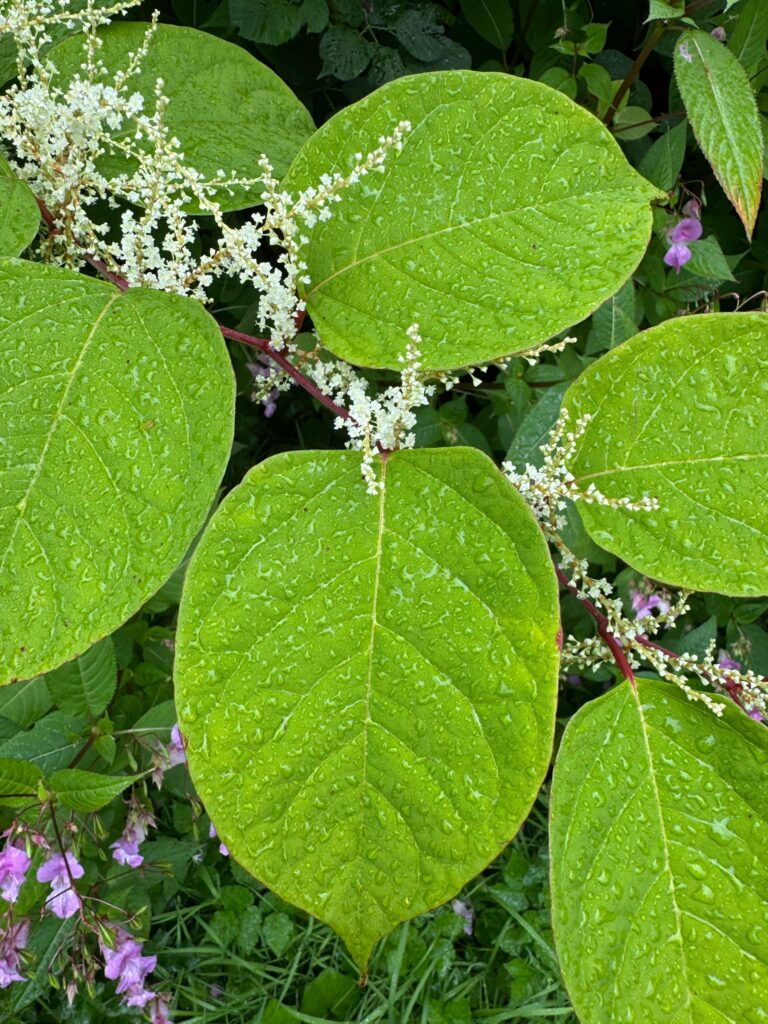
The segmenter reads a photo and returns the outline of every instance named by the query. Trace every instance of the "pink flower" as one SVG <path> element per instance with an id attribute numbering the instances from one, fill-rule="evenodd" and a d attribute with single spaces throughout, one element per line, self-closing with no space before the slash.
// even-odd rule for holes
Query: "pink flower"
<path id="1" fill-rule="evenodd" d="M 679 273 L 680 269 L 692 258 L 692 254 L 688 246 L 683 243 L 673 243 L 667 251 L 664 257 L 664 263 L 674 269 Z"/>
<path id="2" fill-rule="evenodd" d="M 702 226 L 700 220 L 695 217 L 685 217 L 680 221 L 669 231 L 668 236 L 670 242 L 674 244 L 695 241 L 702 237 Z"/>
<path id="3" fill-rule="evenodd" d="M 8 843 L 0 854 L 0 895 L 10 903 L 14 903 L 18 897 L 20 888 L 24 881 L 31 862 L 25 850 L 12 844 Z"/>
<path id="4" fill-rule="evenodd" d="M 64 857 L 58 853 L 52 855 L 38 870 L 36 874 L 37 880 L 41 882 L 50 882 L 52 895 L 46 903 L 53 914 L 61 919 L 66 919 L 72 916 L 80 909 L 81 903 L 80 897 L 71 884 L 70 878 L 77 879 L 83 876 L 84 870 L 71 852 L 67 851 Z"/>
<path id="5" fill-rule="evenodd" d="M 154 818 L 140 805 L 136 803 L 131 805 L 123 832 L 120 838 L 109 847 L 114 850 L 113 857 L 119 864 L 135 868 L 139 867 L 143 862 L 144 858 L 139 852 L 139 845 L 145 840 L 148 827 L 154 825 Z"/>
<path id="6" fill-rule="evenodd" d="M 717 663 L 720 667 L 727 669 L 737 670 L 737 671 L 741 669 L 741 663 L 738 661 L 731 658 L 725 650 L 721 649 L 718 654 Z"/>
<path id="7" fill-rule="evenodd" d="M 669 611 L 670 607 L 669 602 L 657 594 L 651 594 L 647 595 L 635 590 L 630 590 L 633 611 L 635 612 L 636 619 L 640 620 L 650 615 L 653 609 L 658 609 L 665 614 Z"/>
<path id="8" fill-rule="evenodd" d="M 160 995 L 149 1008 L 150 1024 L 170 1024 L 169 1007 L 168 999 Z"/>
<path id="9" fill-rule="evenodd" d="M 24 977 L 19 973 L 20 959 L 18 951 L 25 948 L 27 944 L 29 931 L 29 922 L 26 918 L 14 924 L 0 936 L 0 988 L 5 988 L 15 981 L 25 981 Z"/>
<path id="10" fill-rule="evenodd" d="M 102 944 L 101 948 L 105 962 L 104 972 L 106 977 L 117 982 L 116 991 L 122 996 L 126 1006 L 143 1008 L 147 1003 L 156 998 L 156 994 L 144 988 L 144 982 L 148 974 L 156 968 L 157 956 L 146 956 L 142 955 L 143 945 L 123 929 L 116 929 L 116 944 L 114 948 Z"/>
<path id="11" fill-rule="evenodd" d="M 229 850 L 223 842 L 220 842 L 219 847 L 219 851 L 222 856 L 229 857 Z M 217 838 L 217 832 L 212 822 L 211 821 L 209 828 L 209 838 Z"/>
<path id="12" fill-rule="evenodd" d="M 171 743 L 168 748 L 168 755 L 171 768 L 180 764 L 185 764 L 187 760 L 184 742 L 181 736 L 178 724 L 175 724 L 171 731 Z"/>
<path id="13" fill-rule="evenodd" d="M 718 26 L 711 30 L 710 35 L 717 40 L 723 43 L 727 41 L 727 34 L 725 30 L 722 26 Z"/>

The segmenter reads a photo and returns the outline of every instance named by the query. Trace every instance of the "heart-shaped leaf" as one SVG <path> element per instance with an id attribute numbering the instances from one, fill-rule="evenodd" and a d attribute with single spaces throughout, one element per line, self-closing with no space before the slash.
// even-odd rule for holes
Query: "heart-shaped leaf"
<path id="1" fill-rule="evenodd" d="M 398 368 L 412 322 L 422 327 L 424 364 L 435 370 L 485 362 L 538 344 L 587 316 L 623 284 L 644 253 L 652 227 L 649 201 L 661 194 L 630 167 L 614 139 L 598 120 L 562 94 L 542 84 L 501 74 L 451 70 L 398 79 L 336 114 L 304 146 L 284 182 L 289 191 L 315 184 L 324 172 L 349 172 L 359 154 L 369 153 L 404 119 L 413 125 L 401 153 L 389 153 L 383 174 L 372 174 L 344 192 L 330 219 L 318 222 L 310 232 L 306 255 L 311 280 L 306 289 L 307 306 L 324 344 L 341 357 L 358 364 Z"/>
<path id="2" fill-rule="evenodd" d="M 216 325 L 200 304 L 184 297 L 138 289 L 123 293 L 113 286 L 67 270 L 18 260 L 1 260 L 0 265 L 0 421 L 4 426 L 0 451 L 0 572 L 4 591 L 0 607 L 0 684 L 49 671 L 116 629 L 154 593 L 181 560 L 210 508 L 228 459 L 233 431 L 234 379 L 226 348 Z"/>
<path id="3" fill-rule="evenodd" d="M 630 512 L 626 508 L 581 504 L 583 522 L 595 541 L 643 572 L 663 582 L 692 589 L 747 596 L 768 593 L 768 533 L 765 528 L 768 493 L 768 315 L 760 313 L 716 314 L 676 318 L 635 336 L 594 363 L 568 390 L 564 403 L 574 420 L 587 413 L 592 417 L 571 468 L 583 487 L 593 484 L 610 498 L 654 496 L 661 506 L 656 511 Z"/>
<path id="4" fill-rule="evenodd" d="M 275 456 L 253 470 L 216 512 L 190 564 L 181 607 L 177 645 L 176 698 L 193 780 L 224 842 L 236 860 L 284 898 L 310 911 L 338 931 L 363 970 L 372 947 L 399 922 L 444 902 L 500 852 L 528 813 L 548 763 L 552 744 L 558 661 L 556 584 L 544 539 L 523 501 L 487 458 L 473 449 L 395 452 L 381 468 L 384 491 L 372 498 L 361 481 L 359 453 L 305 451 Z"/>
<path id="5" fill-rule="evenodd" d="M 768 929 L 768 731 L 729 702 L 722 719 L 669 684 L 639 680 L 636 693 L 626 683 L 583 707 L 568 725 L 558 755 L 551 800 L 551 835 L 553 919 L 561 968 L 577 1014 L 584 1024 L 615 1024 L 619 1021 L 651 1021 L 687 1024 L 759 1021 L 766 1011 Z"/>

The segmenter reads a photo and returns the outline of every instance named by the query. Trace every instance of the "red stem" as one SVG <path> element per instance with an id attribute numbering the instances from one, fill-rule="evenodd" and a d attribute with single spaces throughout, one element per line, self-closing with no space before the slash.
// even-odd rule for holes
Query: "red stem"
<path id="1" fill-rule="evenodd" d="M 337 416 L 345 420 L 352 419 L 347 410 L 338 405 L 283 355 L 272 347 L 267 339 L 256 338 L 236 330 L 219 325 L 219 329 L 224 337 L 258 349 L 266 355 L 308 393 Z M 129 282 L 120 275 L 109 270 L 105 263 L 87 252 L 84 258 L 100 275 L 124 291 L 130 287 Z M 56 231 L 55 220 L 51 212 L 42 200 L 36 197 L 43 218 L 51 233 Z M 296 333 L 300 331 L 306 315 L 305 311 L 301 311 L 296 318 Z"/>
<path id="2" fill-rule="evenodd" d="M 582 595 L 561 569 L 555 566 L 556 575 L 563 586 L 579 600 L 595 621 L 599 635 L 610 651 L 618 667 L 631 686 L 636 690 L 635 676 L 627 658 L 620 644 L 610 631 L 609 626 L 609 621 L 589 599 Z M 656 646 L 649 641 L 649 645 Z"/>

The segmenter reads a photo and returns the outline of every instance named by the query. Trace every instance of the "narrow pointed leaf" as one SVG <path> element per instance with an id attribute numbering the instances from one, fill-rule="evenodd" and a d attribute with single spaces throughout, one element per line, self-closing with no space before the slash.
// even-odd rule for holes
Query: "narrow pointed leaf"
<path id="1" fill-rule="evenodd" d="M 78 769 L 62 769 L 51 775 L 47 782 L 47 788 L 55 794 L 61 804 L 70 809 L 86 813 L 100 810 L 106 806 L 129 786 L 140 779 L 142 775 L 110 776 Z"/>
<path id="2" fill-rule="evenodd" d="M 306 452 L 276 456 L 254 469 L 216 512 L 190 564 L 180 615 L 177 652 L 176 698 L 193 778 L 220 835 L 237 861 L 282 896 L 330 924 L 340 934 L 363 970 L 374 943 L 400 922 L 442 903 L 487 864 L 514 835 L 534 799 L 550 756 L 556 691 L 558 611 L 552 568 L 542 535 L 519 496 L 487 458 L 473 449 L 396 452 L 381 469 L 386 486 L 380 497 L 365 493 L 358 453 Z"/>
<path id="3" fill-rule="evenodd" d="M 234 382 L 226 347 L 214 322 L 198 303 L 182 297 L 146 290 L 120 291 L 112 286 L 59 268 L 12 259 L 0 261 L 0 420 L 4 429 L 0 452 L 0 484 L 4 506 L 0 512 L 0 577 L 4 580 L 0 616 L 0 684 L 57 668 L 115 629 L 152 595 L 180 562 L 212 503 L 229 455 L 233 428 Z"/>
<path id="4" fill-rule="evenodd" d="M 483 38 L 504 52 L 512 41 L 514 30 L 514 20 L 510 0 L 461 0 L 461 7 L 462 13 L 471 27 Z"/>
<path id="5" fill-rule="evenodd" d="M 694 133 L 719 182 L 742 220 L 747 234 L 751 237 L 760 201 L 763 176 L 763 143 L 757 104 L 745 70 L 735 56 L 723 45 L 706 32 L 696 30 L 684 32 L 676 46 L 674 60 L 675 76 Z"/>
<path id="6" fill-rule="evenodd" d="M 29 186 L 14 175 L 8 163 L 0 156 L 0 256 L 18 256 L 34 239 L 39 226 L 40 214 L 36 200 Z"/>
<path id="7" fill-rule="evenodd" d="M 158 25 L 138 73 L 130 78 L 131 87 L 143 95 L 147 110 L 154 110 L 156 80 L 162 78 L 164 94 L 169 100 L 164 122 L 179 140 L 187 162 L 209 180 L 214 180 L 220 168 L 245 180 L 259 176 L 258 159 L 267 154 L 279 178 L 283 175 L 301 145 L 315 129 L 310 114 L 284 82 L 243 48 L 191 27 Z M 98 57 L 112 73 L 126 68 L 132 53 L 141 47 L 148 25 L 143 23 L 114 23 L 99 32 L 102 42 Z M 58 44 L 52 55 L 64 82 L 79 72 L 83 59 L 83 35 L 73 36 Z M 218 200 L 224 210 L 236 210 L 261 203 L 262 184 L 252 186 L 240 185 L 219 192 Z M 128 172 L 136 165 L 118 152 L 106 155 L 99 166 L 108 177 Z M 134 131 L 128 124 L 115 138 L 130 137 Z M 195 211 L 199 209 L 193 202 L 188 209 Z"/>
<path id="8" fill-rule="evenodd" d="M 766 64 L 766 43 L 768 39 L 768 4 L 763 0 L 747 0 L 739 13 L 728 39 L 728 47 L 745 69 L 748 76 L 752 76 Z"/>
<path id="9" fill-rule="evenodd" d="M 634 337 L 595 362 L 568 390 L 564 404 L 574 420 L 586 414 L 592 416 L 571 469 L 585 489 L 591 483 L 610 498 L 656 497 L 659 510 L 632 512 L 627 509 L 580 503 L 584 524 L 596 542 L 648 575 L 672 585 L 739 596 L 768 594 L 768 533 L 766 529 L 768 483 L 768 315 L 759 312 L 693 316 L 669 320 Z"/>
<path id="10" fill-rule="evenodd" d="M 553 920 L 561 968 L 576 1012 L 585 1024 L 650 1021 L 666 1024 L 706 1024 L 758 1021 L 768 1012 L 768 928 L 768 730 L 728 702 L 722 720 L 669 684 L 639 680 L 637 694 L 626 683 L 585 707 L 569 722 L 557 759 L 551 801 L 551 835 Z"/>
<path id="11" fill-rule="evenodd" d="M 643 255 L 652 227 L 649 201 L 661 194 L 630 167 L 614 139 L 596 118 L 548 86 L 502 74 L 450 70 L 398 79 L 335 115 L 304 146 L 287 176 L 285 187 L 294 191 L 315 184 L 324 172 L 348 173 L 357 153 L 367 154 L 404 119 L 413 125 L 401 153 L 389 153 L 384 174 L 372 174 L 347 190 L 328 221 L 319 221 L 309 233 L 306 255 L 311 280 L 305 291 L 309 310 L 323 342 L 338 355 L 358 364 L 399 368 L 409 324 L 421 326 L 424 362 L 433 370 L 483 362 L 531 347 L 587 316 L 622 285 Z"/>
<path id="12" fill-rule="evenodd" d="M 73 661 L 61 666 L 46 676 L 46 681 L 49 692 L 62 711 L 74 715 L 88 715 L 94 718 L 101 714 L 109 703 L 115 691 L 117 679 L 117 670 L 114 646 L 111 638 L 107 637 Z"/>

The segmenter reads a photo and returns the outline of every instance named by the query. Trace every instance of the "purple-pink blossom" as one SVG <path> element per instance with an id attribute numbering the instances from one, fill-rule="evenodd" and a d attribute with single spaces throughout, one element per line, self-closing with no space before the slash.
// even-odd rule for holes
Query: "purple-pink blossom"
<path id="1" fill-rule="evenodd" d="M 674 244 L 695 241 L 702 237 L 702 226 L 699 219 L 692 217 L 685 217 L 681 220 L 669 231 L 668 236 L 669 240 Z"/>
<path id="2" fill-rule="evenodd" d="M 229 855 L 229 851 L 226 845 L 222 841 L 219 844 L 219 851 L 221 855 L 228 857 Z M 212 822 L 211 821 L 209 828 L 209 838 L 217 838 L 217 832 Z"/>
<path id="3" fill-rule="evenodd" d="M 159 996 L 149 1005 L 148 1009 L 150 1020 L 150 1024 L 170 1024 L 169 1007 L 169 1001 L 163 996 Z"/>
<path id="4" fill-rule="evenodd" d="M 640 620 L 650 615 L 655 608 L 664 614 L 668 612 L 670 608 L 670 603 L 658 594 L 645 594 L 639 591 L 634 590 L 630 590 L 631 602 L 636 619 Z"/>
<path id="5" fill-rule="evenodd" d="M 143 1008 L 151 1001 L 157 998 L 155 993 L 144 988 L 145 977 L 156 967 L 157 956 L 143 956 L 143 943 L 136 940 L 125 929 L 115 929 L 116 941 L 114 948 L 102 943 L 101 947 L 105 962 L 104 973 L 107 978 L 117 982 L 116 989 L 127 1006 Z"/>
<path id="6" fill-rule="evenodd" d="M 152 779 L 159 788 L 162 784 L 164 773 L 168 769 L 187 762 L 185 746 L 177 722 L 171 730 L 171 741 L 167 748 L 162 746 L 153 756 L 153 770 Z"/>
<path id="7" fill-rule="evenodd" d="M 51 896 L 45 903 L 53 914 L 61 919 L 66 919 L 72 916 L 80 909 L 81 903 L 80 897 L 72 885 L 70 879 L 77 879 L 83 876 L 84 870 L 72 853 L 68 851 L 64 856 L 58 853 L 53 854 L 37 871 L 36 877 L 39 882 L 49 882 L 51 886 Z"/>
<path id="8" fill-rule="evenodd" d="M 30 866 L 31 861 L 25 850 L 9 842 L 0 854 L 0 896 L 10 903 L 14 903 L 18 897 L 20 888 L 25 880 L 26 874 Z"/>
<path id="9" fill-rule="evenodd" d="M 692 257 L 691 251 L 687 245 L 683 243 L 673 243 L 664 255 L 664 263 L 678 272 Z"/>
<path id="10" fill-rule="evenodd" d="M 19 950 L 26 948 L 29 932 L 29 923 L 28 919 L 22 919 L 9 927 L 0 937 L 0 988 L 5 988 L 15 981 L 25 981 L 24 977 L 19 972 L 20 961 Z"/>
<path id="11" fill-rule="evenodd" d="M 144 857 L 139 851 L 139 847 L 146 837 L 148 827 L 155 824 L 151 814 L 138 804 L 134 804 L 129 812 L 123 832 L 120 838 L 109 846 L 113 851 L 113 857 L 119 864 L 133 868 L 139 867 L 143 863 Z"/>

